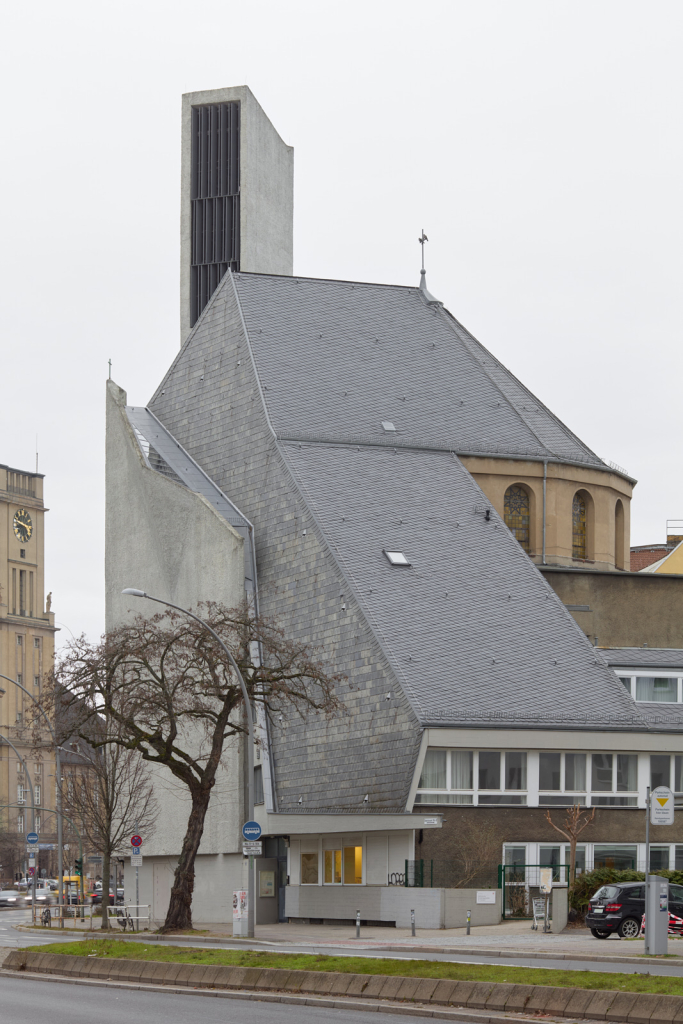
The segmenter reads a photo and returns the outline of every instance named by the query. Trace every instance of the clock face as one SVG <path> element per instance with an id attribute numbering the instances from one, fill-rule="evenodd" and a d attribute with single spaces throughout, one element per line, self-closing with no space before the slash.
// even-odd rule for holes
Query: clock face
<path id="1" fill-rule="evenodd" d="M 21 543 L 27 543 L 32 534 L 33 526 L 31 518 L 28 511 L 24 509 L 18 509 L 14 516 L 13 525 L 15 535 Z"/>

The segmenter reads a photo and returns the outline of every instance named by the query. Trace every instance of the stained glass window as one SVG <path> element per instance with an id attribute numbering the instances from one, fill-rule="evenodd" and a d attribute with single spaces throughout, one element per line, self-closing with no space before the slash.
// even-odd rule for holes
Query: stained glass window
<path id="1" fill-rule="evenodd" d="M 506 490 L 504 498 L 504 521 L 512 533 L 527 553 L 530 551 L 530 502 L 529 495 L 525 488 L 520 485 L 512 485 Z"/>
<path id="2" fill-rule="evenodd" d="M 586 559 L 586 504 L 583 498 L 578 493 L 574 496 L 572 510 L 572 554 L 573 558 L 582 559 Z"/>

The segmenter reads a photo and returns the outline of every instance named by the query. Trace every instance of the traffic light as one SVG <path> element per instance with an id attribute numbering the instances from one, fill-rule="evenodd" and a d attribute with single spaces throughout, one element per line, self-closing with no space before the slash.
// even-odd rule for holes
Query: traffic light
<path id="1" fill-rule="evenodd" d="M 83 874 L 83 858 L 76 858 L 74 864 L 75 862 L 75 874 L 82 876 Z"/>

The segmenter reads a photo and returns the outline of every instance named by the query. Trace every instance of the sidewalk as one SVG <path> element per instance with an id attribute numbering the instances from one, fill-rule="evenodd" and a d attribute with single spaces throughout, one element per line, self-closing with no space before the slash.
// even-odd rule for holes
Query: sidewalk
<path id="1" fill-rule="evenodd" d="M 499 925 L 474 928 L 468 937 L 465 928 L 434 930 L 418 930 L 414 938 L 409 929 L 362 927 L 360 940 L 355 939 L 355 927 L 347 925 L 327 925 L 279 924 L 257 926 L 255 940 L 232 939 L 232 925 L 195 923 L 194 933 L 165 936 L 163 940 L 217 943 L 228 940 L 232 943 L 275 945 L 330 947 L 384 951 L 449 952 L 501 956 L 587 960 L 602 959 L 612 961 L 640 959 L 644 954 L 643 939 L 625 940 L 614 937 L 603 941 L 593 938 L 586 928 L 568 929 L 559 935 L 532 930 L 529 921 L 505 921 Z M 683 940 L 669 936 L 669 954 L 683 957 Z M 98 919 L 94 919 L 94 933 L 102 937 Z M 111 937 L 122 937 L 122 933 L 114 926 L 111 930 Z M 76 931 L 90 933 L 87 921 L 84 927 L 76 927 Z M 69 932 L 54 928 L 56 935 Z M 76 922 L 70 922 L 70 930 Z"/>

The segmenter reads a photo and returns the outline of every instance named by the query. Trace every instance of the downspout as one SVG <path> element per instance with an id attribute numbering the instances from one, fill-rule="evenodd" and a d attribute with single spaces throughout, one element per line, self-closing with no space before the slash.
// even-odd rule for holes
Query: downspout
<path id="1" fill-rule="evenodd" d="M 548 463 L 546 459 L 544 459 L 543 464 L 543 510 L 542 533 L 542 565 L 546 565 L 546 532 L 547 482 L 547 469 Z"/>

